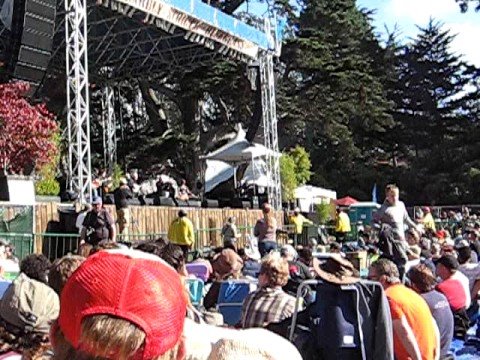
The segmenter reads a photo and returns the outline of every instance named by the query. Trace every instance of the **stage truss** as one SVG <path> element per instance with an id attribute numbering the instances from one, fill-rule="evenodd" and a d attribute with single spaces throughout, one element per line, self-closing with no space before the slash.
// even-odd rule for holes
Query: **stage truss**
<path id="1" fill-rule="evenodd" d="M 53 53 L 49 71 L 58 74 L 66 72 L 67 80 L 67 114 L 69 153 L 69 187 L 80 194 L 80 202 L 85 203 L 92 194 L 92 179 L 90 145 L 89 85 L 103 86 L 103 121 L 106 167 L 113 166 L 116 151 L 114 101 L 114 85 L 116 81 L 178 71 L 188 71 L 226 59 L 248 63 L 254 61 L 259 64 L 262 86 L 263 123 L 265 146 L 272 151 L 266 161 L 270 182 L 268 191 L 270 200 L 275 209 L 281 209 L 281 190 L 279 168 L 278 150 L 277 121 L 275 101 L 275 83 L 273 67 L 274 56 L 278 54 L 279 37 L 270 28 L 270 21 L 265 21 L 264 30 L 256 29 L 214 9 L 198 0 L 104 0 L 100 1 L 78 0 L 59 0 Z"/>

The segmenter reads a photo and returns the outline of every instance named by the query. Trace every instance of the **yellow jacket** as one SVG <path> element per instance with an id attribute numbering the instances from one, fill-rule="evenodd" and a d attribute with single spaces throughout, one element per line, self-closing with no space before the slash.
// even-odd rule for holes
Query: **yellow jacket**
<path id="1" fill-rule="evenodd" d="M 337 216 L 336 223 L 336 232 L 345 233 L 347 233 L 351 231 L 350 219 L 349 218 L 347 214 L 343 212 L 339 212 Z"/>
<path id="2" fill-rule="evenodd" d="M 194 242 L 194 231 L 192 222 L 186 217 L 182 217 L 174 220 L 171 224 L 168 231 L 168 238 L 173 244 L 182 245 L 187 245 L 191 247 Z"/>
<path id="3" fill-rule="evenodd" d="M 425 228 L 433 230 L 435 233 L 436 229 L 435 222 L 433 217 L 431 213 L 427 213 L 424 217 L 422 222 L 423 222 Z"/>
<path id="4" fill-rule="evenodd" d="M 306 224 L 312 224 L 312 223 L 309 219 L 305 218 L 302 214 L 298 214 L 297 216 L 294 215 L 290 216 L 289 221 L 290 219 L 290 223 L 294 225 L 294 230 L 296 234 L 302 234 L 303 230 L 303 226 Z"/>

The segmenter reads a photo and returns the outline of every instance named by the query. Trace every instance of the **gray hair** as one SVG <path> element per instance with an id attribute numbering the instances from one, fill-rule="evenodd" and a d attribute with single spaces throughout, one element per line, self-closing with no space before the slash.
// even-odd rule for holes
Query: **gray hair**
<path id="1" fill-rule="evenodd" d="M 401 283 L 399 271 L 397 265 L 390 260 L 382 258 L 378 260 L 371 264 L 371 267 L 375 269 L 379 277 L 385 275 L 386 277 L 386 282 L 390 284 Z"/>

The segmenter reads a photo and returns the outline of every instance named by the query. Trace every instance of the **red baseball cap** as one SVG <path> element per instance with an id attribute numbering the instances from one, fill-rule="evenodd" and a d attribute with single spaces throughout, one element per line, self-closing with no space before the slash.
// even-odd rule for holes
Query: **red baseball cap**
<path id="1" fill-rule="evenodd" d="M 135 359 L 150 359 L 161 355 L 174 347 L 178 342 L 183 333 L 183 327 L 186 311 L 186 299 L 184 287 L 177 272 L 160 258 L 140 251 L 130 250 L 101 251 L 89 257 L 74 273 L 67 282 L 61 294 L 60 309 L 58 324 L 66 338 L 76 349 L 80 348 L 81 324 L 84 317 L 95 315 L 111 315 L 129 321 L 143 330 L 146 336 L 142 354 L 136 354 Z"/>

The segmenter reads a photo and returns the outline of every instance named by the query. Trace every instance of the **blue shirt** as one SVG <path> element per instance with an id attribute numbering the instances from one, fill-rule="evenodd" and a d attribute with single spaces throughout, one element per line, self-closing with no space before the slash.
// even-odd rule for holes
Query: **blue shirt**
<path id="1" fill-rule="evenodd" d="M 2 298 L 7 289 L 11 283 L 12 282 L 7 280 L 1 279 L 0 280 L 0 299 Z"/>

